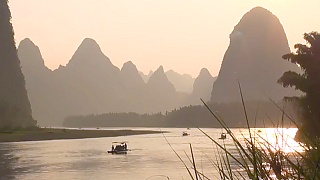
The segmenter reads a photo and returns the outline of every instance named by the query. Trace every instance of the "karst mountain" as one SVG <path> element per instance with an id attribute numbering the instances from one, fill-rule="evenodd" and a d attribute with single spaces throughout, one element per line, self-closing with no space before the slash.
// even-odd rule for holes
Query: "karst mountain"
<path id="1" fill-rule="evenodd" d="M 15 44 L 14 36 L 13 27 L 11 23 L 11 13 L 8 5 L 8 1 L 2 0 L 0 3 L 0 56 L 0 123 L 0 127 L 32 126 L 36 124 L 36 122 L 32 116 L 32 111 L 25 85 L 25 80 L 23 75 L 21 69 L 20 61 L 17 54 L 17 50 Z"/>
<path id="2" fill-rule="evenodd" d="M 230 36 L 230 43 L 223 59 L 218 77 L 213 86 L 211 97 L 211 101 L 218 103 L 238 102 L 241 101 L 238 82 L 240 83 L 245 100 L 249 101 L 256 100 L 261 100 L 270 98 L 276 101 L 280 100 L 285 96 L 290 96 L 296 93 L 293 89 L 286 89 L 279 85 L 277 81 L 285 71 L 289 70 L 298 71 L 298 67 L 281 59 L 283 55 L 290 52 L 287 38 L 283 28 L 278 18 L 269 11 L 261 7 L 256 7 L 246 13 L 235 27 Z"/>
<path id="3" fill-rule="evenodd" d="M 79 46 L 70 60 L 65 66 L 61 66 L 57 69 L 52 71 L 46 67 L 39 48 L 29 39 L 22 40 L 19 46 L 18 52 L 22 62 L 22 70 L 26 76 L 27 86 L 30 96 L 31 103 L 34 107 L 34 116 L 39 120 L 39 124 L 44 126 L 61 125 L 64 118 L 71 115 L 98 114 L 112 112 L 122 112 L 153 113 L 163 112 L 186 105 L 188 94 L 177 92 L 174 86 L 168 79 L 162 65 L 153 73 L 151 73 L 146 83 L 135 65 L 130 61 L 124 63 L 121 69 L 113 65 L 109 58 L 104 54 L 96 41 L 87 37 Z"/>

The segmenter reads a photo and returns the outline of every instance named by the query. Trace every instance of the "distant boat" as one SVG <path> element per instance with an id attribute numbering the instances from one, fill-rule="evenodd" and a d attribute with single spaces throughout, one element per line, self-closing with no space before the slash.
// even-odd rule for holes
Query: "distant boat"
<path id="1" fill-rule="evenodd" d="M 128 151 L 127 142 L 112 142 L 112 148 L 109 152 L 108 150 L 108 153 L 117 154 L 127 154 Z"/>
<path id="2" fill-rule="evenodd" d="M 222 133 L 221 132 L 219 140 L 220 139 L 226 139 L 226 133 Z"/>
<path id="3" fill-rule="evenodd" d="M 190 134 L 184 131 L 182 134 L 182 136 L 186 136 L 190 135 Z"/>
<path id="4" fill-rule="evenodd" d="M 259 130 L 257 132 L 259 133 L 263 131 Z"/>

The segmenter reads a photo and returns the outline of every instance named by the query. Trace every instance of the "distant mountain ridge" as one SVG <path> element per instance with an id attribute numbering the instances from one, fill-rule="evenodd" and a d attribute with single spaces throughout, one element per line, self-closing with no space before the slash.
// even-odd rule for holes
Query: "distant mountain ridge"
<path id="1" fill-rule="evenodd" d="M 182 92 L 191 93 L 192 91 L 192 87 L 195 79 L 190 75 L 188 74 L 180 74 L 172 70 L 170 70 L 165 73 L 168 78 L 168 79 L 175 87 L 177 91 Z"/>
<path id="2" fill-rule="evenodd" d="M 155 72 L 150 71 L 148 80 L 144 83 L 143 76 L 131 61 L 125 62 L 121 70 L 113 65 L 108 57 L 104 55 L 96 41 L 86 38 L 77 49 L 70 61 L 66 66 L 61 66 L 57 69 L 52 71 L 45 67 L 39 48 L 28 39 L 21 42 L 18 50 L 22 61 L 22 69 L 26 75 L 27 87 L 31 98 L 31 102 L 35 108 L 34 115 L 43 125 L 61 124 L 63 118 L 70 115 L 99 114 L 109 112 L 123 112 L 154 113 L 168 111 L 185 105 L 202 104 L 200 98 L 206 101 L 209 100 L 210 94 L 215 78 L 211 76 L 207 69 L 202 69 L 198 76 L 194 81 L 191 94 L 183 93 L 178 93 L 175 87 L 168 77 L 173 74 L 180 78 L 185 76 L 191 78 L 187 75 L 180 75 L 172 70 L 165 72 L 161 65 Z M 41 72 L 29 67 L 30 65 L 38 68 Z M 29 52 L 32 54 L 25 54 Z"/>
<path id="3" fill-rule="evenodd" d="M 206 102 L 210 100 L 212 88 L 212 86 L 217 77 L 212 77 L 212 76 L 208 70 L 209 69 L 203 68 L 202 68 L 198 76 L 195 80 L 193 85 L 192 98 L 192 104 L 198 104 L 202 105 L 203 104 L 200 100 L 200 98 Z"/>
<path id="4" fill-rule="evenodd" d="M 205 101 L 210 100 L 213 108 L 222 107 L 232 123 L 234 116 L 242 113 L 238 82 L 240 83 L 245 100 L 251 102 L 251 107 L 255 107 L 256 103 L 269 97 L 275 101 L 280 101 L 284 95 L 289 96 L 297 93 L 291 89 L 286 89 L 276 83 L 278 78 L 287 70 L 299 71 L 299 68 L 281 59 L 282 55 L 290 51 L 284 30 L 277 17 L 264 8 L 258 7 L 246 13 L 230 35 L 230 44 L 225 54 L 217 80 L 206 69 L 202 69 L 198 77 L 194 79 L 191 94 L 184 91 L 178 92 L 190 86 L 189 75 L 187 83 L 182 83 L 184 76 L 172 71 L 165 72 L 162 66 L 146 75 L 140 72 L 131 61 L 126 62 L 121 69 L 113 65 L 109 58 L 104 55 L 96 41 L 88 38 L 83 41 L 66 66 L 61 66 L 56 70 L 52 71 L 45 67 L 39 49 L 32 43 L 21 43 L 18 50 L 22 65 L 22 69 L 26 76 L 27 89 L 30 96 L 30 101 L 34 109 L 34 115 L 39 121 L 41 125 L 61 125 L 64 118 L 71 115 L 78 115 L 126 112 L 135 112 L 141 114 L 161 114 L 173 110 L 174 117 L 170 115 L 170 121 L 179 117 L 181 125 L 188 119 L 199 117 L 208 110 L 200 106 L 189 106 L 193 104 L 202 104 L 200 97 Z M 230 113 L 228 107 L 237 107 L 236 112 Z M 266 109 L 273 110 L 268 104 Z M 32 70 L 37 66 L 40 70 Z M 179 83 L 174 81 L 180 78 Z M 180 106 L 188 106 L 184 109 Z"/>
<path id="5" fill-rule="evenodd" d="M 122 69 L 121 67 L 121 72 L 123 79 L 124 84 L 126 88 L 131 88 L 136 89 L 143 88 L 144 85 L 145 87 L 145 83 L 144 81 L 140 75 L 138 70 L 134 64 L 130 61 L 129 61 L 125 63 L 124 62 Z"/>
<path id="6" fill-rule="evenodd" d="M 153 90 L 160 89 L 161 91 L 174 92 L 175 92 L 175 88 L 173 84 L 169 81 L 164 71 L 164 70 L 163 66 L 161 66 L 152 74 L 147 83 L 147 86 Z"/>
<path id="7" fill-rule="evenodd" d="M 165 73 L 168 79 L 174 86 L 177 92 L 191 93 L 192 91 L 193 85 L 195 78 L 188 74 L 180 74 L 172 70 L 169 70 L 165 72 Z M 147 82 L 154 72 L 151 69 L 148 74 L 144 74 L 143 72 L 139 72 L 140 76 L 142 77 L 145 82 Z"/>
<path id="8" fill-rule="evenodd" d="M 22 62 L 22 70 L 26 76 L 27 86 L 30 96 L 31 102 L 34 107 L 34 115 L 39 121 L 40 125 L 50 126 L 55 125 L 61 125 L 63 119 L 67 116 L 72 115 L 99 114 L 109 112 L 126 112 L 149 113 L 155 113 L 168 111 L 185 105 L 189 105 L 189 94 L 177 92 L 174 86 L 168 79 L 163 67 L 161 66 L 154 72 L 151 71 L 147 82 L 145 82 L 135 65 L 130 61 L 126 62 L 121 69 L 113 65 L 109 58 L 104 55 L 96 41 L 87 37 L 77 49 L 69 62 L 65 66 L 61 66 L 57 69 L 52 71 L 46 67 L 38 47 L 28 39 L 22 40 L 19 46 L 18 52 Z"/>
<path id="9" fill-rule="evenodd" d="M 145 83 L 146 82 L 147 82 L 153 73 L 153 72 L 151 69 L 148 74 L 145 75 L 143 72 L 139 71 L 139 73 L 143 79 Z"/>

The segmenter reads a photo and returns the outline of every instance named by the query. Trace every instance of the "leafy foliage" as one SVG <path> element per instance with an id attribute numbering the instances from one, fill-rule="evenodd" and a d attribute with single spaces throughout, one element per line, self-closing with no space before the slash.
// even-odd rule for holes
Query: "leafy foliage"
<path id="1" fill-rule="evenodd" d="M 299 98 L 293 98 L 299 102 L 301 109 L 302 116 L 303 120 L 302 127 L 300 128 L 300 132 L 303 130 L 308 137 L 312 138 L 316 137 L 320 137 L 320 110 L 319 112 L 320 106 L 320 34 L 317 32 L 313 32 L 309 33 L 304 33 L 304 39 L 306 40 L 306 44 L 296 44 L 295 46 L 296 52 L 291 53 L 283 55 L 283 59 L 287 60 L 295 64 L 299 65 L 303 73 L 299 74 L 295 72 L 289 71 L 285 72 L 282 76 L 277 82 L 281 84 L 285 87 L 293 87 L 298 90 L 302 91 L 305 94 Z"/>

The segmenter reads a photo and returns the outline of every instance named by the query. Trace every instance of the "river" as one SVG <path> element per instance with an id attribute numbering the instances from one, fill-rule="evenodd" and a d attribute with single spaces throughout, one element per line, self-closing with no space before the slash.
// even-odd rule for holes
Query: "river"
<path id="1" fill-rule="evenodd" d="M 144 180 L 148 179 L 150 180 L 169 179 L 173 180 L 180 179 L 191 179 L 183 164 L 168 144 L 169 143 L 187 165 L 190 168 L 191 164 L 187 156 L 191 157 L 190 148 L 191 143 L 195 159 L 198 170 L 211 179 L 219 179 L 218 174 L 214 166 L 210 160 L 215 158 L 217 152 L 217 148 L 212 141 L 196 128 L 193 128 L 189 130 L 180 128 L 161 129 L 169 132 L 164 134 L 154 134 L 114 137 L 85 139 L 40 141 L 30 142 L 0 143 L 0 179 L 7 179 L 30 180 L 40 179 L 59 180 L 85 180 L 89 179 L 96 180 L 124 180 L 133 179 Z M 131 150 L 125 155 L 116 155 L 108 154 L 106 151 L 111 149 L 111 145 L 113 141 L 128 141 L 128 148 Z M 229 136 L 226 140 L 219 140 L 221 129 L 210 128 L 212 129 L 203 129 L 210 136 L 219 142 L 223 143 L 236 155 L 234 149 L 233 142 Z M 276 129 L 260 129 L 261 133 L 272 143 L 275 138 Z M 243 129 L 231 129 L 240 140 L 248 136 L 247 130 Z M 290 138 L 286 138 L 286 142 L 290 143 L 291 148 L 286 147 L 285 150 L 289 151 L 293 148 L 300 148 Z M 283 129 L 284 133 L 289 137 L 293 137 L 297 129 Z M 159 130 L 150 128 L 125 128 L 128 129 L 136 129 Z M 190 134 L 189 136 L 182 136 L 183 130 Z"/>

